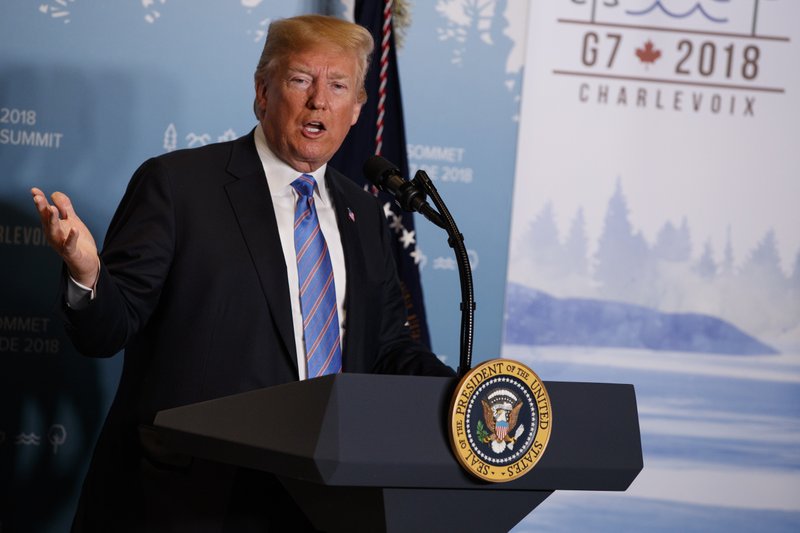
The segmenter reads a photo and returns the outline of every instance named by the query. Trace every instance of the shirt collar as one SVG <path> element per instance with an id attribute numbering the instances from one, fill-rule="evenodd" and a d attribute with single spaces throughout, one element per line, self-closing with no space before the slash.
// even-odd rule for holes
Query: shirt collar
<path id="1" fill-rule="evenodd" d="M 291 183 L 304 172 L 297 171 L 277 157 L 267 144 L 265 135 L 260 124 L 255 127 L 254 135 L 256 149 L 264 170 L 271 196 L 297 195 L 296 191 L 291 187 Z M 318 185 L 315 196 L 326 205 L 331 205 L 330 196 L 325 178 L 327 163 L 313 172 L 305 173 L 314 177 Z"/>

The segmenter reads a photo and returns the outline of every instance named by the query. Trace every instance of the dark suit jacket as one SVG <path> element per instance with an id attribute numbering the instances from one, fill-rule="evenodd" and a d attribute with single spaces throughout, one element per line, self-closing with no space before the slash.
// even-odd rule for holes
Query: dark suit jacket
<path id="1" fill-rule="evenodd" d="M 163 448 L 149 426 L 158 410 L 297 380 L 298 376 L 286 270 L 270 195 L 252 133 L 235 141 L 179 151 L 148 160 L 137 170 L 112 220 L 104 244 L 96 299 L 84 310 L 63 309 L 67 330 L 79 351 L 90 356 L 108 356 L 125 349 L 124 365 L 118 391 L 99 439 L 81 497 L 74 529 L 92 531 L 156 530 L 221 531 L 226 524 L 235 531 L 245 526 L 233 525 L 253 514 L 264 514 L 265 503 L 249 485 L 259 487 L 285 514 L 287 505 L 273 480 L 175 455 Z M 410 339 L 383 211 L 374 198 L 329 166 L 326 177 L 336 209 L 347 271 L 346 332 L 343 344 L 343 372 L 453 375 L 451 370 Z"/>

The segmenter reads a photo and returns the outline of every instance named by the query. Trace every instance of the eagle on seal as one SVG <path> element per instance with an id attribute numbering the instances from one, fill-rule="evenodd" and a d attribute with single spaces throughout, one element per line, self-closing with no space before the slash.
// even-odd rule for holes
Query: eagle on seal
<path id="1" fill-rule="evenodd" d="M 520 410 L 523 404 L 521 401 L 517 401 L 513 406 L 509 403 L 505 402 L 499 402 L 491 405 L 485 400 L 481 400 L 485 424 L 491 434 L 483 439 L 485 443 L 491 443 L 491 447 L 497 453 L 501 453 L 507 446 L 510 450 L 516 440 L 525 429 L 521 426 L 515 433 L 513 437 L 509 435 L 516 427 Z"/>

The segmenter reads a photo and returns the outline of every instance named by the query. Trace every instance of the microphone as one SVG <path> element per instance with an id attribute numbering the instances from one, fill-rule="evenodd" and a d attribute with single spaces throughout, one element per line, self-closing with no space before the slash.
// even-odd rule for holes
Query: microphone
<path id="1" fill-rule="evenodd" d="M 401 208 L 407 211 L 419 212 L 439 227 L 444 227 L 441 217 L 427 202 L 424 192 L 420 191 L 413 182 L 405 180 L 397 167 L 381 156 L 373 155 L 364 163 L 363 172 L 366 178 L 381 191 L 385 191 L 394 196 Z"/>

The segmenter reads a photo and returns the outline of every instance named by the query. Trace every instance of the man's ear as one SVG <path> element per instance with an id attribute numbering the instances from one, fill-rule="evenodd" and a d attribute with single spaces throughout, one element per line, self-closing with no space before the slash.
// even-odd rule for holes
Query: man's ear
<path id="1" fill-rule="evenodd" d="M 361 109 L 363 104 L 361 103 L 355 103 L 354 106 L 352 118 L 351 122 L 351 126 L 355 125 L 359 117 Z"/>
<path id="2" fill-rule="evenodd" d="M 258 81 L 255 85 L 255 94 L 256 92 L 255 101 L 259 118 L 266 107 L 267 99 L 267 84 L 263 81 Z"/>

